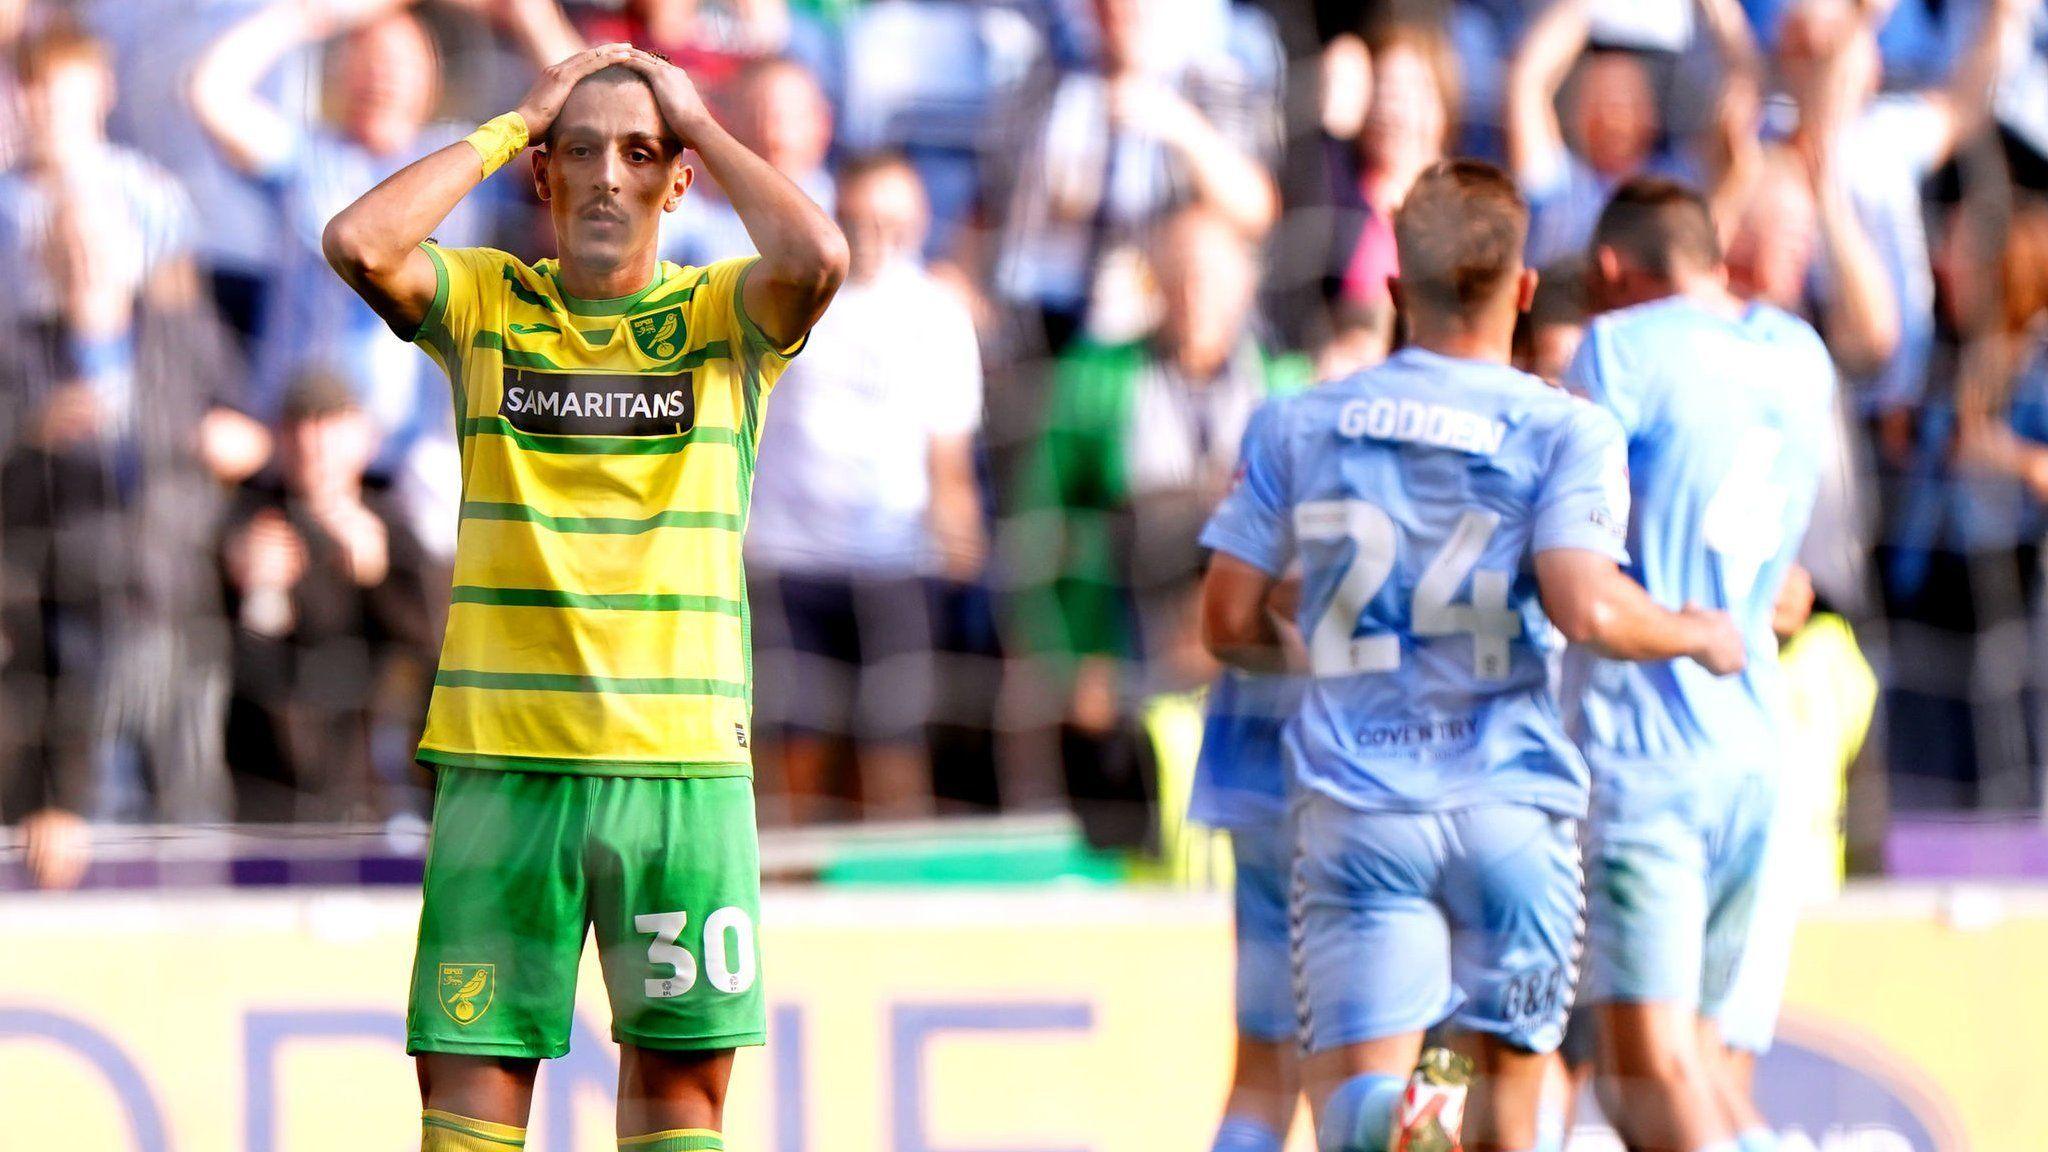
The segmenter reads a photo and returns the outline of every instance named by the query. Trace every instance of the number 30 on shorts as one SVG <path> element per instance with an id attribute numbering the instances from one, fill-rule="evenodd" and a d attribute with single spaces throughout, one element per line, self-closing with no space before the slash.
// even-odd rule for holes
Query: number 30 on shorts
<path id="1" fill-rule="evenodd" d="M 717 910 L 704 919 L 701 943 L 704 969 L 712 987 L 727 994 L 740 994 L 751 988 L 758 975 L 752 920 L 745 910 L 731 905 Z M 647 950 L 650 965 L 673 968 L 674 976 L 645 980 L 645 995 L 653 1000 L 680 997 L 694 988 L 698 974 L 698 960 L 680 941 L 690 922 L 687 911 L 636 915 L 633 922 L 636 932 L 655 935 Z"/>

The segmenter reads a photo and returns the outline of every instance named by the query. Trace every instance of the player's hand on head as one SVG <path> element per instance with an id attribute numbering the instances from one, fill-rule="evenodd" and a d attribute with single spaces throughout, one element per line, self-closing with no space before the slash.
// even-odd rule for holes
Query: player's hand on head
<path id="1" fill-rule="evenodd" d="M 654 54 L 634 48 L 625 63 L 647 78 L 655 96 L 658 109 L 664 121 L 686 147 L 695 147 L 705 126 L 712 122 L 711 113 L 686 70 Z"/>
<path id="2" fill-rule="evenodd" d="M 623 43 L 609 43 L 584 50 L 545 69 L 530 88 L 516 109 L 526 124 L 529 140 L 538 141 L 551 127 L 575 85 L 584 78 L 606 67 L 630 62 L 631 46 Z"/>
<path id="3" fill-rule="evenodd" d="M 1743 636 L 1730 615 L 1725 612 L 1696 605 L 1688 605 L 1679 614 L 1691 623 L 1700 636 L 1691 655 L 1695 661 L 1717 676 L 1732 675 L 1746 667 L 1746 647 Z"/>

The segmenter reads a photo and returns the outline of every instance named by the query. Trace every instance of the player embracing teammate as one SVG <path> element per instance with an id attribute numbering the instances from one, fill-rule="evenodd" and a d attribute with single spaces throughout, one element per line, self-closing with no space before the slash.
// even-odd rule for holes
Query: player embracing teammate
<path id="1" fill-rule="evenodd" d="M 1728 611 L 1742 631 L 1747 661 L 1739 674 L 1720 678 L 1684 663 L 1635 665 L 1593 661 L 1582 695 L 1583 743 L 1595 779 L 1588 848 L 1589 956 L 1582 997 L 1593 1013 L 1598 1039 L 1595 1077 L 1603 1110 L 1631 1148 L 1656 1152 L 1761 1152 L 1774 1146 L 1746 1099 L 1747 1085 L 1721 1085 L 1720 1019 L 1750 932 L 1785 741 L 1784 693 L 1773 626 L 1774 608 L 1813 510 L 1832 411 L 1835 375 L 1827 349 L 1810 325 L 1776 308 L 1731 295 L 1714 223 L 1699 194 L 1670 180 L 1638 179 L 1619 188 L 1602 215 L 1593 242 L 1592 283 L 1601 306 L 1565 381 L 1613 414 L 1627 433 L 1635 512 L 1630 536 L 1631 572 L 1659 602 L 1703 603 Z M 1744 1033 L 1769 1032 L 1769 1023 L 1742 1022 Z"/>
<path id="2" fill-rule="evenodd" d="M 1479 1072 L 1464 1122 L 1475 1149 L 1538 1148 L 1538 1100 L 1575 988 L 1585 909 L 1578 840 L 1591 785 L 1585 759 L 1567 737 L 1557 701 L 1557 653 L 1567 641 L 1604 659 L 1690 666 L 1707 678 L 1739 671 L 1752 644 L 1720 607 L 1665 608 L 1623 570 L 1629 526 L 1628 439 L 1613 414 L 1508 367 L 1515 320 L 1532 298 L 1536 276 L 1522 265 L 1529 211 L 1510 181 L 1491 165 L 1459 160 L 1434 166 L 1416 185 L 1394 220 L 1401 275 L 1394 288 L 1408 325 L 1408 346 L 1384 364 L 1280 403 L 1248 433 L 1241 479 L 1202 536 L 1215 553 L 1203 594 L 1204 639 L 1220 659 L 1252 674 L 1307 667 L 1302 703 L 1280 738 L 1292 775 L 1291 934 L 1303 1082 L 1325 1151 L 1390 1148 L 1398 1105 L 1431 1028 L 1448 1024 Z M 1299 562 L 1302 583 L 1292 629 L 1272 612 L 1273 593 L 1288 565 Z"/>

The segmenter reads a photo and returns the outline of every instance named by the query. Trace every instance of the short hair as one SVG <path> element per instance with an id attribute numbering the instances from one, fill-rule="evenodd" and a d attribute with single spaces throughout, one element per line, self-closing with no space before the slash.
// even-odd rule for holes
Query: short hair
<path id="1" fill-rule="evenodd" d="M 288 386 L 281 405 L 280 422 L 286 424 L 305 422 L 362 410 L 361 402 L 345 378 L 333 370 L 322 367 L 311 367 L 294 376 Z"/>
<path id="2" fill-rule="evenodd" d="M 1536 335 L 1542 330 L 1551 327 L 1581 327 L 1586 324 L 1590 309 L 1583 260 L 1568 258 L 1541 268 L 1537 287 L 1528 310 L 1518 319 L 1514 337 L 1514 353 L 1517 364 L 1534 360 Z"/>
<path id="3" fill-rule="evenodd" d="M 1659 177 L 1635 177 L 1620 185 L 1602 212 L 1594 231 L 1593 249 L 1608 248 L 1651 275 L 1668 279 L 1681 269 L 1704 270 L 1718 267 L 1725 258 L 1708 203 L 1698 191 L 1678 181 Z"/>
<path id="4" fill-rule="evenodd" d="M 1511 179 L 1497 166 L 1473 159 L 1456 159 L 1433 163 L 1414 184 L 1394 218 L 1402 301 L 1409 307 L 1468 316 L 1491 301 L 1520 271 L 1529 222 L 1529 207 Z"/>
<path id="5" fill-rule="evenodd" d="M 1584 324 L 1589 312 L 1585 267 L 1581 259 L 1567 258 L 1542 269 L 1538 285 L 1527 314 L 1531 327 Z"/>
<path id="6" fill-rule="evenodd" d="M 647 87 L 652 92 L 652 83 L 644 74 L 624 64 L 611 64 L 596 70 L 578 80 L 571 88 L 571 93 L 587 84 L 604 85 L 619 85 L 627 83 L 637 83 Z M 551 147 L 556 127 L 560 124 L 559 109 L 557 119 L 550 124 L 548 129 L 536 143 L 543 147 Z M 662 127 L 662 136 L 673 139 L 673 134 L 664 121 Z M 568 100 L 565 95 L 564 106 Z"/>
<path id="7" fill-rule="evenodd" d="M 910 177 L 922 187 L 922 178 L 915 166 L 904 153 L 891 149 L 879 149 L 850 156 L 838 166 L 835 181 L 841 189 L 869 177 L 891 172 L 900 172 Z"/>
<path id="8" fill-rule="evenodd" d="M 59 22 L 23 39 L 16 49 L 16 71 L 23 85 L 37 84 L 59 67 L 69 64 L 92 64 L 105 69 L 111 67 L 110 54 L 104 43 L 89 33 L 67 23 Z"/>

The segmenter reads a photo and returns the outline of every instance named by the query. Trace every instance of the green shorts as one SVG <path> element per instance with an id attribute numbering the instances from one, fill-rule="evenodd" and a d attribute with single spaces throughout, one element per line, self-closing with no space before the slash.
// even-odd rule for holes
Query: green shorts
<path id="1" fill-rule="evenodd" d="M 752 784 L 750 778 L 625 778 L 440 767 L 408 1019 L 408 1051 L 551 1058 L 568 1052 L 578 967 L 586 934 L 594 926 L 618 1042 L 654 1049 L 701 1050 L 763 1044 L 766 1035 L 758 939 L 759 867 Z"/>

